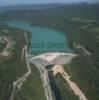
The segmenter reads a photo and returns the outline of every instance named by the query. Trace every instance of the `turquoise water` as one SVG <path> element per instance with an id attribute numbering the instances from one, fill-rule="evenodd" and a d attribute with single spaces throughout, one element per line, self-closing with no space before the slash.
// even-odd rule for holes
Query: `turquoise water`
<path id="1" fill-rule="evenodd" d="M 43 28 L 32 26 L 29 24 L 25 22 L 13 20 L 12 21 L 8 21 L 7 24 L 11 27 L 22 29 L 26 30 L 32 33 L 32 45 L 30 49 L 32 54 L 37 54 L 47 52 L 71 52 L 70 48 L 69 48 L 67 39 L 65 34 L 61 32 L 56 31 L 56 30 L 45 28 Z"/>

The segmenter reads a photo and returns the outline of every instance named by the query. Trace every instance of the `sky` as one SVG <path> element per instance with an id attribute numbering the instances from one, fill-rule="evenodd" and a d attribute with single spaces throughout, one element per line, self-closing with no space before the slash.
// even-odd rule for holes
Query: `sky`
<path id="1" fill-rule="evenodd" d="M 90 3 L 94 2 L 92 3 L 97 2 L 99 2 L 99 0 L 0 0 L 0 6 L 6 6 L 11 5 L 24 4 L 38 4 L 51 3 L 71 3 L 75 2 L 73 3 L 80 2 L 86 2 L 86 1 Z"/>

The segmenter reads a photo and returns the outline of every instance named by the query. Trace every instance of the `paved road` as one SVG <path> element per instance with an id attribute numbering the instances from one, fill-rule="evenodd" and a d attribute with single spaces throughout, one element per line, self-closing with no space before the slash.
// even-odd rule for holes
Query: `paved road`
<path id="1" fill-rule="evenodd" d="M 45 66 L 48 65 L 48 61 L 47 63 L 46 61 L 41 59 L 36 59 L 38 60 L 32 60 L 32 63 L 35 64 L 41 75 L 41 77 L 44 89 L 45 89 L 45 94 L 47 98 L 47 100 L 53 100 L 52 91 L 50 85 L 48 74 L 47 70 L 46 70 Z"/>

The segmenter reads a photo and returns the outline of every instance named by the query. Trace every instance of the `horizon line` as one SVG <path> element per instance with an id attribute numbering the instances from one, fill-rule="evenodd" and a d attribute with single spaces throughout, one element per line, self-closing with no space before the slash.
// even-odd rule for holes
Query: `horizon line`
<path id="1" fill-rule="evenodd" d="M 68 4 L 66 5 L 73 4 L 85 4 L 83 3 L 88 4 L 99 4 L 99 2 L 69 2 L 65 3 L 63 2 L 59 3 L 61 2 L 51 3 L 47 2 L 49 3 L 31 3 L 33 4 L 29 3 L 25 3 L 17 4 L 13 4 L 9 5 L 11 4 L 7 5 L 0 5 L 0 7 L 8 7 L 15 6 L 19 6 L 23 5 L 21 6 L 28 5 L 48 5 L 57 4 L 61 4 L 65 5 Z"/>

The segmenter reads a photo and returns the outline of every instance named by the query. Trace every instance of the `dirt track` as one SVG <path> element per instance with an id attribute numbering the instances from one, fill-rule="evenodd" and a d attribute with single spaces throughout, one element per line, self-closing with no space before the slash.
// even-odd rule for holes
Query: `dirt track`
<path id="1" fill-rule="evenodd" d="M 52 70 L 53 70 L 53 74 L 56 75 L 58 73 L 60 73 L 64 78 L 69 85 L 72 90 L 73 90 L 74 94 L 78 96 L 80 100 L 88 100 L 86 96 L 85 95 L 77 85 L 77 84 L 70 80 L 70 76 L 68 75 L 69 74 L 65 72 L 63 68 L 63 66 L 59 65 L 55 65 Z"/>

